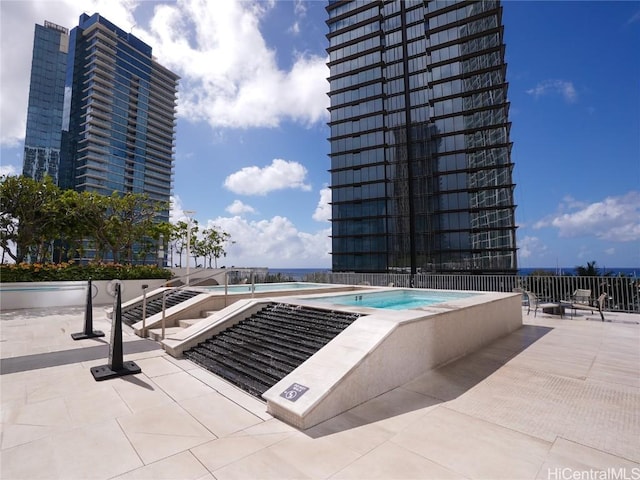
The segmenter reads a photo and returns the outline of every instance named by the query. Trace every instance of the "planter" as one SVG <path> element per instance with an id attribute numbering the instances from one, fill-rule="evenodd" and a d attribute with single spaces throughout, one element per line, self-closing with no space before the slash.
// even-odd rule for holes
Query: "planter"
<path id="1" fill-rule="evenodd" d="M 61 281 L 59 282 L 30 282 L 0 283 L 0 310 L 73 306 L 86 306 L 88 281 Z M 142 285 L 147 285 L 152 290 L 161 286 L 167 282 L 163 279 L 149 279 L 147 280 L 127 280 L 121 281 L 121 294 L 123 303 L 137 297 L 142 294 Z M 113 290 L 113 281 L 107 280 L 92 281 L 92 305 L 112 305 L 114 301 Z"/>

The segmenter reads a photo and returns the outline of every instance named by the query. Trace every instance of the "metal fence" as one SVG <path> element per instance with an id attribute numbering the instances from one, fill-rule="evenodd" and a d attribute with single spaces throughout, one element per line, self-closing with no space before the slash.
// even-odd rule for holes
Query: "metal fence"
<path id="1" fill-rule="evenodd" d="M 311 275 L 304 280 L 317 282 L 355 285 L 392 286 L 410 288 L 419 288 L 508 292 L 525 290 L 536 294 L 540 300 L 547 302 L 569 301 L 576 289 L 587 289 L 591 291 L 591 300 L 594 301 L 601 293 L 608 294 L 605 310 L 633 313 L 640 313 L 640 279 L 624 277 L 551 276 L 487 275 L 407 274 L 383 274 L 323 272 Z"/>

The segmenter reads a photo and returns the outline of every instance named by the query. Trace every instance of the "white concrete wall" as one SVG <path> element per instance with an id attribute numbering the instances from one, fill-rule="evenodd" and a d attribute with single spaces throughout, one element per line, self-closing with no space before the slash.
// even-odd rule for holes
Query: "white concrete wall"
<path id="1" fill-rule="evenodd" d="M 63 282 L 28 282 L 0 283 L 0 310 L 70 306 L 86 306 L 88 281 L 65 281 Z M 145 280 L 122 280 L 121 294 L 123 303 L 142 294 L 142 285 L 148 285 L 150 290 L 157 288 L 167 282 L 163 279 L 149 279 Z M 111 305 L 115 301 L 110 292 L 114 290 L 110 287 L 111 281 L 92 281 L 92 305 Z"/>
<path id="2" fill-rule="evenodd" d="M 468 354 L 521 327 L 522 323 L 521 299 L 519 294 L 485 293 L 477 297 L 454 302 L 458 307 L 441 304 L 419 310 L 388 311 L 361 317 L 312 357 L 262 395 L 267 402 L 267 411 L 276 417 L 301 429 L 306 429 L 399 386 L 429 370 Z M 308 391 L 293 403 L 280 395 L 294 383 L 308 387 Z"/>

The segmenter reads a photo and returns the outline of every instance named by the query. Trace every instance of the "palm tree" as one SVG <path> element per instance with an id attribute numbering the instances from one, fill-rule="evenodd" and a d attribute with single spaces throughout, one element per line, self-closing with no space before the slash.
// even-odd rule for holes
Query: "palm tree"
<path id="1" fill-rule="evenodd" d="M 588 262 L 586 266 L 576 266 L 575 269 L 577 276 L 600 276 L 599 270 L 596 266 L 596 261 Z"/>

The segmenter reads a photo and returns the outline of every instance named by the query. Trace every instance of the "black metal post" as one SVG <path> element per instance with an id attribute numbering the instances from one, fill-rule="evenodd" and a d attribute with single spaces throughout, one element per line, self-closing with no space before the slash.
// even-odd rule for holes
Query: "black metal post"
<path id="1" fill-rule="evenodd" d="M 90 278 L 88 281 L 88 288 L 85 312 L 85 316 L 84 331 L 82 332 L 71 334 L 71 337 L 75 340 L 85 339 L 105 336 L 104 332 L 97 330 L 93 330 L 92 301 L 92 281 Z"/>
<path id="2" fill-rule="evenodd" d="M 91 372 L 95 380 L 97 381 L 134 374 L 141 373 L 141 368 L 133 361 L 123 362 L 122 326 L 121 285 L 116 283 L 116 296 L 114 308 L 114 317 L 112 320 L 111 340 L 109 354 L 109 364 L 91 368 Z"/>

